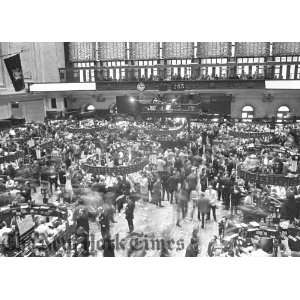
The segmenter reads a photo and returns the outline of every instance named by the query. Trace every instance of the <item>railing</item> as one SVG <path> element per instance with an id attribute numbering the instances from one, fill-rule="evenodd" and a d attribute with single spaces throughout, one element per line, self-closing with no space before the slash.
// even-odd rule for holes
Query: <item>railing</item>
<path id="1" fill-rule="evenodd" d="M 116 82 L 121 81 L 131 82 L 148 81 L 152 82 L 165 81 L 178 81 L 203 80 L 207 81 L 212 80 L 257 80 L 274 79 L 275 76 L 260 74 L 249 75 L 243 74 L 240 75 L 233 72 L 225 74 L 221 76 L 216 75 L 203 75 L 194 67 L 190 73 L 191 74 L 179 75 L 172 75 L 172 67 L 162 68 L 152 67 L 144 68 L 118 68 L 112 67 L 111 69 L 95 68 L 65 68 L 59 69 L 60 79 L 61 82 L 95 82 L 106 81 L 110 82 L 112 81 Z M 148 71 L 147 75 L 141 75 L 140 69 Z M 109 70 L 113 70 L 113 74 L 111 77 Z M 153 75 L 153 70 L 155 70 L 156 75 Z"/>
<path id="2" fill-rule="evenodd" d="M 61 82 L 101 82 L 105 81 L 116 82 L 135 82 L 143 81 L 147 82 L 168 81 L 197 81 L 201 80 L 205 81 L 228 80 L 265 80 L 286 79 L 293 80 L 300 79 L 300 69 L 297 62 L 279 62 L 271 60 L 265 62 L 245 63 L 239 63 L 236 61 L 224 63 L 212 64 L 204 64 L 196 63 L 175 65 L 165 64 L 161 64 L 142 66 L 130 65 L 118 66 L 76 67 L 59 69 Z"/>

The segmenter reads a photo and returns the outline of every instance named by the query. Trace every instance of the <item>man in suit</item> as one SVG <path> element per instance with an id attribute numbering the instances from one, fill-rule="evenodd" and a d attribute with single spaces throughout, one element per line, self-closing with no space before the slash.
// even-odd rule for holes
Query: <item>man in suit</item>
<path id="1" fill-rule="evenodd" d="M 188 175 L 186 180 L 187 180 L 189 196 L 190 196 L 192 190 L 195 190 L 197 185 L 198 181 L 196 170 L 196 168 L 192 168 L 192 172 Z"/>
<path id="2" fill-rule="evenodd" d="M 226 210 L 229 210 L 230 206 L 230 197 L 231 187 L 231 183 L 230 179 L 228 175 L 225 175 L 222 179 L 222 197 L 225 207 Z"/>
<path id="3" fill-rule="evenodd" d="M 132 233 L 134 229 L 133 221 L 134 217 L 134 211 L 135 205 L 132 199 L 129 198 L 128 203 L 125 210 L 125 217 L 128 223 L 129 231 L 129 233 Z"/>
<path id="4" fill-rule="evenodd" d="M 200 214 L 201 216 L 201 220 L 202 224 L 201 228 L 204 229 L 205 218 L 205 214 L 206 215 L 209 213 L 210 209 L 209 199 L 205 197 L 205 193 L 204 192 L 200 192 L 199 194 L 198 203 L 198 219 L 200 222 Z"/>
<path id="5" fill-rule="evenodd" d="M 241 191 L 237 183 L 234 183 L 234 184 L 231 190 L 231 213 L 233 216 L 233 213 L 237 214 L 237 209 L 240 204 L 241 195 Z"/>
<path id="6" fill-rule="evenodd" d="M 173 202 L 174 194 L 176 191 L 179 180 L 175 173 L 175 171 L 173 171 L 173 175 L 168 178 L 167 181 L 167 188 L 168 192 L 170 195 L 170 203 L 172 204 Z"/>
<path id="7" fill-rule="evenodd" d="M 99 215 L 99 218 L 98 218 L 101 229 L 101 234 L 103 239 L 105 239 L 109 237 L 110 233 L 110 219 L 108 211 L 101 208 Z"/>
<path id="8" fill-rule="evenodd" d="M 161 205 L 162 199 L 162 186 L 161 181 L 159 177 L 157 177 L 156 180 L 153 185 L 153 198 L 154 202 L 157 206 L 162 207 L 162 203 Z"/>

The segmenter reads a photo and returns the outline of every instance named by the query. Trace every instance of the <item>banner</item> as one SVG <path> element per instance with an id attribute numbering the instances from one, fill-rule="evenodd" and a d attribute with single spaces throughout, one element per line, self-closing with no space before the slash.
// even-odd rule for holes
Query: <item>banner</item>
<path id="1" fill-rule="evenodd" d="M 11 80 L 14 87 L 15 91 L 20 91 L 24 89 L 25 89 L 25 85 L 24 80 L 21 63 L 20 57 L 20 53 L 15 55 L 8 58 L 4 59 L 5 64 Z"/>

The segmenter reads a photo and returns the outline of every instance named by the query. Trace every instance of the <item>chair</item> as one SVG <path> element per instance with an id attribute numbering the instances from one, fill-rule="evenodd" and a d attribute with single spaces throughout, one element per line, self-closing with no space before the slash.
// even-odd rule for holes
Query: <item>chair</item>
<path id="1" fill-rule="evenodd" d="M 300 250 L 300 238 L 298 237 L 296 237 L 288 236 L 288 245 L 291 251 L 299 252 Z"/>
<path id="2" fill-rule="evenodd" d="M 273 239 L 268 237 L 262 237 L 260 241 L 260 245 L 263 251 L 267 252 L 268 253 L 272 253 L 273 251 Z"/>

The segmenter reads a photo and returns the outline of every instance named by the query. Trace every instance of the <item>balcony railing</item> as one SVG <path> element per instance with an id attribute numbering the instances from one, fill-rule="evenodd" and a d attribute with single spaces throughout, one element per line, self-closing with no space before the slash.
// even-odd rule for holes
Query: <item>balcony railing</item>
<path id="1" fill-rule="evenodd" d="M 297 63 L 287 62 L 282 62 L 269 61 L 262 63 L 243 63 L 231 62 L 219 64 L 196 64 L 192 63 L 187 65 L 160 65 L 162 64 L 147 66 L 115 66 L 63 68 L 59 69 L 61 82 L 92 82 L 101 83 L 105 85 L 114 86 L 122 85 L 122 83 L 134 83 L 142 81 L 154 85 L 163 82 L 167 82 L 182 81 L 186 82 L 197 81 L 206 81 L 210 82 L 223 81 L 251 81 L 283 79 L 292 80 L 300 79 L 300 68 Z"/>

